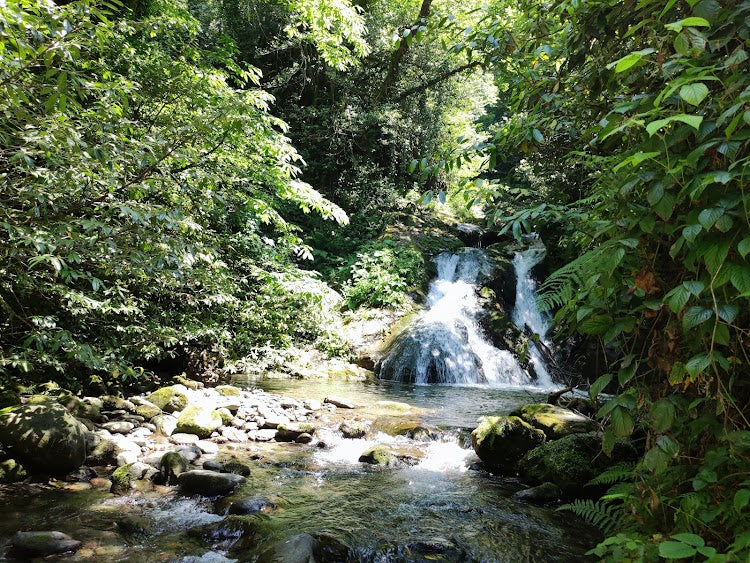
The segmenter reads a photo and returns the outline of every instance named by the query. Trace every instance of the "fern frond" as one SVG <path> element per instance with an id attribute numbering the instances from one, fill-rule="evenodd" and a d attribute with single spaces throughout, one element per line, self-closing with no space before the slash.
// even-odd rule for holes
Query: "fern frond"
<path id="1" fill-rule="evenodd" d="M 635 463 L 622 463 L 609 468 L 599 475 L 590 480 L 587 484 L 587 486 L 607 485 L 611 485 L 625 481 L 633 480 L 634 475 Z"/>
<path id="2" fill-rule="evenodd" d="M 589 499 L 577 499 L 572 502 L 561 506 L 556 510 L 561 511 L 567 511 L 572 512 L 584 520 L 601 529 L 604 533 L 608 533 L 615 529 L 618 529 L 624 515 L 623 504 L 611 504 L 601 500 L 596 502 Z"/>

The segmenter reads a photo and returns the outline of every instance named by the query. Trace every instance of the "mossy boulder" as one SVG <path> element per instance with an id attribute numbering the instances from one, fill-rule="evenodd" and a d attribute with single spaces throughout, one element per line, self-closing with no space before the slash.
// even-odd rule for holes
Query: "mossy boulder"
<path id="1" fill-rule="evenodd" d="M 150 420 L 157 416 L 163 414 L 162 409 L 156 405 L 147 401 L 143 401 L 136 409 L 136 414 L 143 417 L 147 420 Z"/>
<path id="2" fill-rule="evenodd" d="M 181 411 L 187 407 L 188 403 L 188 397 L 173 386 L 167 386 L 159 389 L 150 394 L 147 398 L 148 401 L 167 413 L 171 413 L 177 411 Z"/>
<path id="3" fill-rule="evenodd" d="M 224 407 L 219 408 L 215 411 L 219 414 L 223 425 L 227 425 L 231 424 L 234 418 L 230 410 Z"/>
<path id="4" fill-rule="evenodd" d="M 61 532 L 57 531 L 18 531 L 11 539 L 11 555 L 21 558 L 43 557 L 76 551 L 82 543 Z"/>
<path id="5" fill-rule="evenodd" d="M 554 440 L 570 434 L 591 432 L 595 430 L 597 426 L 595 421 L 587 417 L 568 409 L 550 404 L 543 403 L 539 404 L 527 404 L 511 414 L 518 416 L 533 426 L 543 431 L 549 440 Z"/>
<path id="6" fill-rule="evenodd" d="M 124 410 L 130 413 L 135 413 L 136 407 L 134 403 L 126 399 L 112 395 L 107 395 L 102 397 L 103 407 L 109 410 Z"/>
<path id="7" fill-rule="evenodd" d="M 20 481 L 26 478 L 27 474 L 23 466 L 13 459 L 10 459 L 0 462 L 0 484 L 5 484 Z"/>
<path id="8" fill-rule="evenodd" d="M 192 528 L 187 532 L 189 536 L 211 543 L 224 542 L 230 543 L 234 549 L 242 550 L 251 546 L 255 543 L 254 539 L 263 527 L 266 519 L 261 515 L 238 515 L 234 514 L 226 517 L 220 521 Z"/>
<path id="9" fill-rule="evenodd" d="M 519 460 L 529 451 L 545 442 L 545 434 L 518 417 L 512 416 L 498 416 L 494 417 L 483 417 L 478 427 L 471 433 L 472 445 L 476 453 L 489 469 L 510 472 L 514 471 Z"/>
<path id="10" fill-rule="evenodd" d="M 159 481 L 163 484 L 176 485 L 179 475 L 188 470 L 188 462 L 179 452 L 166 452 L 162 457 L 159 464 Z"/>
<path id="11" fill-rule="evenodd" d="M 605 469 L 612 462 L 601 450 L 601 438 L 595 432 L 583 434 L 572 434 L 553 441 L 547 442 L 533 449 L 526 454 L 519 464 L 519 473 L 524 480 L 533 483 L 543 483 L 547 482 L 555 484 L 566 494 L 572 496 L 578 496 L 585 493 L 584 486 L 589 481 Z"/>
<path id="12" fill-rule="evenodd" d="M 344 438 L 356 439 L 363 438 L 367 432 L 367 424 L 360 420 L 351 419 L 340 422 L 339 429 Z"/>
<path id="13" fill-rule="evenodd" d="M 224 463 L 221 468 L 221 472 L 237 474 L 247 478 L 251 472 L 249 465 L 243 463 L 236 460 L 231 460 Z"/>
<path id="14" fill-rule="evenodd" d="M 240 389 L 234 386 L 230 385 L 220 385 L 215 387 L 215 391 L 219 393 L 220 395 L 225 396 L 240 396 Z"/>
<path id="15" fill-rule="evenodd" d="M 9 454 L 20 462 L 31 472 L 38 472 L 46 474 L 63 474 L 78 468 L 86 460 L 86 427 L 62 406 L 54 402 L 46 402 L 37 404 L 20 405 L 0 410 L 0 441 L 7 449 Z"/>
<path id="16" fill-rule="evenodd" d="M 178 483 L 182 491 L 189 494 L 196 494 L 209 497 L 222 496 L 229 494 L 238 486 L 245 482 L 246 478 L 240 475 L 233 473 L 221 473 L 205 470 L 192 470 L 180 474 L 178 478 Z"/>
<path id="17" fill-rule="evenodd" d="M 212 433 L 220 428 L 223 423 L 220 414 L 212 408 L 203 406 L 192 405 L 185 408 L 178 418 L 176 431 L 179 433 L 193 434 L 201 438 L 206 438 L 210 437 Z"/>
<path id="18" fill-rule="evenodd" d="M 94 466 L 101 465 L 117 465 L 117 457 L 120 453 L 120 449 L 114 441 L 105 439 L 101 439 L 90 452 L 86 460 L 86 464 Z"/>
<path id="19" fill-rule="evenodd" d="M 130 492 L 135 485 L 135 481 L 143 477 L 144 471 L 143 464 L 139 463 L 130 463 L 117 468 L 110 477 L 111 483 L 110 492 L 119 495 L 124 495 Z"/>

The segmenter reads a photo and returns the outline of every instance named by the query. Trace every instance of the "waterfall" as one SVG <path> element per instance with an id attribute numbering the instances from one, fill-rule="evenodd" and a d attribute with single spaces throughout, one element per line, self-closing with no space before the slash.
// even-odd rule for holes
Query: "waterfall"
<path id="1" fill-rule="evenodd" d="M 525 250 L 516 252 L 513 261 L 516 277 L 516 300 L 513 315 L 513 321 L 519 329 L 526 332 L 530 331 L 538 336 L 541 343 L 548 347 L 552 344 L 546 337 L 551 325 L 551 320 L 548 314 L 539 311 L 536 301 L 536 295 L 537 283 L 531 275 L 532 268 L 543 260 L 546 255 L 546 248 L 538 237 L 532 236 L 525 239 L 531 243 Z M 552 386 L 553 384 L 544 359 L 537 346 L 530 342 L 529 351 L 530 362 L 536 374 L 538 383 L 542 386 Z"/>
<path id="2" fill-rule="evenodd" d="M 414 383 L 516 385 L 531 384 L 532 380 L 508 351 L 496 349 L 487 339 L 478 324 L 477 318 L 481 310 L 478 294 L 479 284 L 491 276 L 493 265 L 486 253 L 480 249 L 468 248 L 458 254 L 442 253 L 436 259 L 437 277 L 430 285 L 427 298 L 427 307 L 413 324 L 394 341 L 381 363 L 380 377 Z"/>

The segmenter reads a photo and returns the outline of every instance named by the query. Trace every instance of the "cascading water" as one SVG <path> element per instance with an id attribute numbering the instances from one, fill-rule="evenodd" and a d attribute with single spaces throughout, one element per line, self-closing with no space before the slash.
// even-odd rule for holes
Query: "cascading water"
<path id="1" fill-rule="evenodd" d="M 533 383 L 509 351 L 496 349 L 486 338 L 478 325 L 477 317 L 481 310 L 477 291 L 479 282 L 489 277 L 494 266 L 484 250 L 468 248 L 457 254 L 443 253 L 436 258 L 437 278 L 431 283 L 427 298 L 427 308 L 411 326 L 395 340 L 381 364 L 380 374 L 382 378 L 416 383 L 521 385 Z"/>
<path id="2" fill-rule="evenodd" d="M 551 343 L 546 337 L 551 325 L 551 320 L 548 315 L 538 309 L 536 301 L 536 295 L 537 283 L 531 275 L 532 268 L 543 260 L 546 255 L 546 248 L 537 236 L 527 238 L 529 245 L 525 250 L 516 252 L 513 261 L 516 278 L 516 300 L 513 315 L 513 321 L 516 326 L 523 331 L 538 335 L 539 342 L 548 349 Z M 529 359 L 537 378 L 537 383 L 542 386 L 552 386 L 553 382 L 547 368 L 546 362 L 537 345 L 531 344 L 529 348 Z"/>

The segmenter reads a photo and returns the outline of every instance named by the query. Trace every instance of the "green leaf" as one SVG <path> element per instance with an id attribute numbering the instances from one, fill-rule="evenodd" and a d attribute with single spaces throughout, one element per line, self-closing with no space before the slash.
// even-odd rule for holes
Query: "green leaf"
<path id="1" fill-rule="evenodd" d="M 621 406 L 616 406 L 611 413 L 611 423 L 615 436 L 620 437 L 626 437 L 630 435 L 634 428 L 634 420 L 629 410 Z"/>
<path id="2" fill-rule="evenodd" d="M 738 251 L 744 259 L 750 252 L 750 237 L 748 237 L 739 242 L 737 246 Z"/>
<path id="3" fill-rule="evenodd" d="M 684 123 L 698 130 L 703 120 L 703 116 L 699 116 L 684 114 L 673 116 L 667 118 L 654 121 L 645 126 L 649 136 L 652 136 L 660 129 L 671 123 L 676 121 Z"/>
<path id="4" fill-rule="evenodd" d="M 532 132 L 533 137 L 536 142 L 540 143 L 544 141 L 544 137 L 543 135 L 538 129 L 534 128 Z"/>
<path id="5" fill-rule="evenodd" d="M 679 313 L 689 300 L 691 295 L 690 291 L 681 285 L 675 288 L 665 295 L 665 302 L 673 313 Z"/>
<path id="6" fill-rule="evenodd" d="M 670 541 L 666 541 L 659 544 L 659 555 L 666 559 L 680 559 L 692 557 L 697 553 L 697 550 L 691 546 L 681 542 Z"/>
<path id="7" fill-rule="evenodd" d="M 713 316 L 713 311 L 709 308 L 701 306 L 692 306 L 686 310 L 682 320 L 683 329 L 688 330 L 699 325 L 708 320 Z"/>
<path id="8" fill-rule="evenodd" d="M 682 236 L 689 242 L 694 241 L 698 234 L 702 231 L 703 227 L 699 224 L 692 224 L 694 225 L 689 225 L 683 229 Z"/>
<path id="9" fill-rule="evenodd" d="M 685 27 L 710 27 L 710 23 L 706 19 L 699 17 L 689 17 L 684 19 L 666 24 L 665 23 L 665 28 L 679 33 Z"/>
<path id="10" fill-rule="evenodd" d="M 665 432 L 671 428 L 673 424 L 675 416 L 675 408 L 673 403 L 669 399 L 663 398 L 658 401 L 652 406 L 651 413 L 652 414 L 654 430 L 659 433 Z"/>
<path id="11" fill-rule="evenodd" d="M 732 304 L 722 304 L 717 306 L 717 315 L 723 320 L 727 323 L 731 324 L 734 320 L 739 312 L 739 306 Z"/>
<path id="12" fill-rule="evenodd" d="M 685 365 L 685 369 L 690 376 L 694 378 L 708 368 L 711 362 L 708 354 L 700 354 L 690 359 Z"/>
<path id="13" fill-rule="evenodd" d="M 732 284 L 741 294 L 750 291 L 750 264 L 734 264 L 732 266 L 730 279 Z"/>
<path id="14" fill-rule="evenodd" d="M 631 68 L 640 62 L 645 57 L 657 51 L 652 48 L 648 48 L 642 50 L 630 53 L 618 60 L 608 64 L 606 68 L 609 69 L 615 68 L 615 73 L 621 73 Z"/>
<path id="15" fill-rule="evenodd" d="M 596 400 L 596 398 L 602 391 L 612 380 L 612 374 L 604 374 L 598 378 L 591 385 L 589 389 L 589 395 L 592 400 Z"/>
<path id="16" fill-rule="evenodd" d="M 679 92 L 679 96 L 688 103 L 694 106 L 697 106 L 705 99 L 709 92 L 708 87 L 700 81 L 695 83 L 682 86 Z"/>
<path id="17" fill-rule="evenodd" d="M 682 286 L 686 288 L 691 294 L 698 297 L 705 287 L 705 283 L 697 280 L 691 281 L 683 281 Z"/>
<path id="18" fill-rule="evenodd" d="M 742 511 L 748 504 L 750 501 L 750 489 L 740 489 L 735 493 L 733 502 L 735 510 L 738 512 Z"/>
<path id="19" fill-rule="evenodd" d="M 413 173 L 416 169 L 418 165 L 418 161 L 417 159 L 413 159 L 410 163 L 408 168 L 408 172 L 411 173 Z"/>
<path id="20" fill-rule="evenodd" d="M 689 545 L 698 548 L 702 547 L 706 544 L 703 538 L 695 534 L 685 533 L 679 533 L 671 536 L 672 538 Z"/>
<path id="21" fill-rule="evenodd" d="M 699 214 L 698 221 L 706 230 L 710 230 L 715 223 L 724 213 L 724 209 L 720 208 L 709 208 L 704 210 Z"/>

